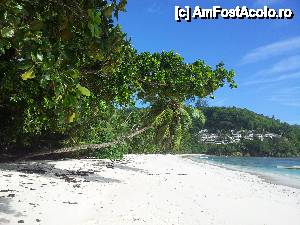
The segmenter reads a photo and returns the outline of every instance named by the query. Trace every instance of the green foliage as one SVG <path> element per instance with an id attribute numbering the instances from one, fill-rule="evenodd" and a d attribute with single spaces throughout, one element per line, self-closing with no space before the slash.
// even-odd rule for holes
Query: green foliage
<path id="1" fill-rule="evenodd" d="M 64 136 L 72 126 L 77 125 L 84 116 L 94 111 L 100 110 L 98 106 L 103 99 L 123 103 L 128 103 L 131 92 L 103 93 L 103 83 L 108 84 L 107 80 L 116 79 L 120 75 L 116 73 L 129 62 L 128 56 L 134 52 L 119 26 L 114 25 L 113 16 L 117 16 L 119 11 L 124 11 L 125 0 L 108 2 L 100 0 L 94 1 L 51 1 L 46 4 L 42 1 L 24 1 L 6 0 L 0 2 L 0 34 L 0 96 L 1 114 L 6 115 L 7 126 L 12 129 L 6 137 L 5 133 L 0 135 L 1 142 L 23 146 L 27 139 L 46 133 L 60 133 Z M 110 82 L 105 90 L 115 90 L 119 88 L 119 84 Z M 105 13 L 109 7 L 110 14 Z M 121 71 L 126 75 L 126 70 Z"/>
<path id="2" fill-rule="evenodd" d="M 192 153 L 198 153 L 214 155 L 237 156 L 253 156 L 258 157 L 256 156 L 271 157 L 299 157 L 300 155 L 299 151 L 293 142 L 285 138 L 275 138 L 273 139 L 266 139 L 262 141 L 257 139 L 255 140 L 244 140 L 239 143 L 221 144 L 222 145 L 212 144 L 200 144 L 192 146 Z"/>
<path id="3" fill-rule="evenodd" d="M 262 156 L 285 157 L 300 156 L 300 129 L 296 126 L 292 126 L 275 119 L 260 115 L 245 109 L 220 107 L 204 107 L 202 110 L 206 118 L 206 124 L 198 124 L 195 120 L 193 123 L 193 127 L 190 129 L 191 139 L 184 148 L 184 151 L 192 153 L 203 153 L 215 155 L 254 156 Z M 198 137 L 198 132 L 203 129 L 208 129 L 209 131 L 225 133 L 225 135 L 230 133 L 230 130 L 252 130 L 259 133 L 271 132 L 280 135 L 280 137 L 272 138 L 265 138 L 263 141 L 259 139 L 250 140 L 242 139 L 240 143 L 218 144 L 207 144 L 199 142 Z"/>
<path id="4" fill-rule="evenodd" d="M 138 70 L 142 77 L 140 82 L 141 86 L 140 90 L 137 94 L 138 98 L 149 104 L 150 104 L 149 119 L 156 129 L 157 136 L 156 140 L 160 141 L 162 148 L 167 151 L 174 150 L 179 150 L 183 142 L 184 136 L 187 136 L 192 120 L 184 105 L 187 100 L 197 97 L 202 98 L 212 94 L 217 88 L 224 86 L 227 81 L 232 89 L 236 86 L 233 80 L 234 72 L 225 70 L 223 63 L 218 64 L 214 70 L 203 61 L 198 60 L 191 64 L 187 64 L 181 56 L 172 52 L 165 52 L 152 54 L 145 52 L 137 56 Z"/>
<path id="5" fill-rule="evenodd" d="M 103 151 L 98 151 L 94 152 L 89 156 L 95 157 L 99 159 L 109 159 L 113 161 L 122 159 L 124 154 L 127 153 L 127 148 L 122 146 L 114 146 L 116 147 L 111 147 L 106 149 Z"/>
<path id="6" fill-rule="evenodd" d="M 205 128 L 213 130 L 216 129 L 220 130 L 224 129 L 228 130 L 233 129 L 239 130 L 242 129 L 263 131 L 267 131 L 279 134 L 288 132 L 290 126 L 286 123 L 282 123 L 274 118 L 270 118 L 262 115 L 257 114 L 246 109 L 241 109 L 233 107 L 229 108 L 223 107 L 204 107 L 202 109 L 207 119 L 207 123 L 205 124 Z"/>
<path id="7" fill-rule="evenodd" d="M 200 60 L 187 64 L 181 56 L 172 52 L 152 53 L 146 52 L 138 54 L 132 46 L 116 21 L 120 12 L 125 10 L 126 0 L 118 0 L 50 1 L 46 3 L 40 0 L 31 1 L 23 0 L 2 0 L 0 4 L 0 117 L 3 128 L 0 132 L 0 142 L 3 149 L 9 148 L 16 149 L 36 148 L 36 143 L 47 137 L 56 137 L 60 146 L 88 143 L 101 143 L 114 140 L 137 129 L 149 126 L 153 127 L 146 139 L 155 143 L 151 151 L 156 151 L 159 145 L 163 151 L 179 151 L 188 138 L 192 121 L 197 120 L 201 124 L 205 121 L 200 111 L 190 109 L 183 104 L 189 99 L 196 97 L 201 98 L 212 95 L 214 91 L 228 83 L 232 89 L 236 86 L 233 80 L 234 72 L 226 70 L 223 63 L 218 64 L 214 69 Z M 134 104 L 134 96 L 139 100 L 148 104 L 148 108 L 140 113 L 131 112 L 127 114 L 126 110 Z M 114 146 L 111 155 L 119 155 Z M 124 144 L 122 152 L 128 151 Z"/>
<path id="8" fill-rule="evenodd" d="M 182 104 L 179 109 L 177 107 L 176 110 L 168 108 L 164 110 L 157 116 L 156 116 L 153 124 L 156 131 L 156 142 L 160 143 L 160 144 L 165 151 L 171 150 L 171 149 L 175 150 L 179 150 L 182 144 L 182 140 L 187 133 L 192 124 L 191 117 Z"/>

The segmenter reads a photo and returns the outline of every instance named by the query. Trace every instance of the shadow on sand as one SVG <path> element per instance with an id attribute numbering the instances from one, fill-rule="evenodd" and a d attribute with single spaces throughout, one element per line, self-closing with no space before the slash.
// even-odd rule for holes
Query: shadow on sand
<path id="1" fill-rule="evenodd" d="M 58 160 L 56 161 L 52 160 L 30 161 L 7 163 L 0 163 L 0 173 L 3 179 L 1 182 L 9 184 L 12 180 L 10 179 L 19 179 L 18 176 L 23 178 L 26 180 L 18 182 L 20 187 L 10 187 L 10 185 L 0 185 L 0 224 L 3 225 L 12 223 L 5 216 L 11 215 L 17 218 L 23 215 L 12 208 L 12 202 L 16 194 L 17 190 L 9 190 L 16 188 L 28 188 L 29 191 L 34 191 L 36 187 L 31 188 L 30 185 L 39 181 L 35 177 L 44 177 L 53 179 L 49 182 L 51 183 L 45 182 L 47 184 L 37 183 L 40 185 L 50 185 L 55 188 L 55 179 L 70 183 L 75 188 L 80 187 L 85 182 L 110 183 L 120 183 L 123 181 L 113 178 L 101 176 L 101 172 L 104 168 L 109 169 L 124 170 L 136 173 L 147 173 L 143 170 L 138 168 L 128 166 L 126 162 L 120 161 L 113 163 L 100 160 L 86 160 L 82 159 L 69 162 L 67 161 L 64 165 L 65 160 Z M 19 172 L 17 174 L 11 172 Z M 32 175 L 36 176 L 32 177 Z"/>
<path id="2" fill-rule="evenodd" d="M 33 174 L 45 177 L 49 177 L 53 178 L 62 179 L 69 183 L 86 182 L 91 182 L 112 183 L 120 183 L 121 181 L 117 179 L 103 177 L 96 173 L 101 171 L 101 169 L 105 166 L 105 162 L 97 161 L 91 164 L 87 161 L 83 161 L 79 169 L 64 169 L 58 168 L 55 164 L 61 161 L 25 161 L 27 162 L 9 163 L 4 163 L 0 164 L 0 170 L 8 172 L 9 171 L 15 171 L 25 174 L 20 176 L 26 177 L 26 174 Z M 93 169 L 87 169 L 84 167 L 91 168 Z"/>
<path id="3" fill-rule="evenodd" d="M 6 215 L 13 215 L 15 217 L 19 217 L 24 215 L 22 213 L 17 211 L 13 209 L 12 210 L 11 204 L 12 198 L 0 197 L 0 224 L 3 225 L 11 222 L 7 219 L 4 216 Z M 3 217 L 3 213 L 4 215 Z"/>

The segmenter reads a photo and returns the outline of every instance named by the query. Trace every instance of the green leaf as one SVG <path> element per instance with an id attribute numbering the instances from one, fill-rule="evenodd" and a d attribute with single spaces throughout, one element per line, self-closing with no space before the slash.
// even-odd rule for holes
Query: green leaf
<path id="1" fill-rule="evenodd" d="M 233 83 L 235 84 L 230 84 L 230 88 L 237 88 L 237 84 Z"/>
<path id="2" fill-rule="evenodd" d="M 95 32 L 94 25 L 90 23 L 89 22 L 88 26 L 90 30 L 93 37 L 95 36 Z"/>
<path id="3" fill-rule="evenodd" d="M 69 71 L 69 75 L 73 78 L 75 79 L 79 78 L 80 74 L 81 73 L 77 70 L 75 69 L 71 69 L 73 70 Z"/>
<path id="4" fill-rule="evenodd" d="M 104 11 L 104 15 L 107 17 L 111 17 L 114 9 L 114 6 L 112 5 L 108 6 Z"/>
<path id="5" fill-rule="evenodd" d="M 37 53 L 36 57 L 39 61 L 43 61 L 43 55 L 41 53 Z"/>
<path id="6" fill-rule="evenodd" d="M 95 24 L 99 25 L 101 22 L 101 16 L 100 18 L 101 14 L 102 13 L 98 12 L 95 14 L 94 20 Z"/>
<path id="7" fill-rule="evenodd" d="M 73 112 L 68 118 L 68 122 L 71 123 L 73 123 L 76 116 L 76 113 Z"/>
<path id="8" fill-rule="evenodd" d="M 23 6 L 18 4 L 16 6 L 17 9 L 22 10 L 23 8 Z"/>
<path id="9" fill-rule="evenodd" d="M 6 38 L 10 38 L 14 36 L 14 29 L 11 27 L 6 27 L 2 29 L 1 32 L 2 37 Z"/>
<path id="10" fill-rule="evenodd" d="M 82 95 L 87 96 L 89 97 L 91 93 L 90 92 L 87 88 L 82 86 L 79 84 L 77 86 L 78 91 L 82 94 Z"/>
<path id="11" fill-rule="evenodd" d="M 26 80 L 35 78 L 35 76 L 34 72 L 33 67 L 32 68 L 21 75 L 22 80 Z"/>

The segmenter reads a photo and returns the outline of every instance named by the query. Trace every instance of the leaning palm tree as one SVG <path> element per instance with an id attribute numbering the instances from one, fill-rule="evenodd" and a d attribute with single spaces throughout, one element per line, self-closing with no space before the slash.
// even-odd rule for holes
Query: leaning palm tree
<path id="1" fill-rule="evenodd" d="M 205 117 L 199 109 L 196 109 L 186 106 L 182 103 L 173 102 L 163 107 L 156 105 L 152 107 L 149 111 L 149 117 L 152 118 L 152 126 L 155 130 L 155 137 L 156 143 L 160 144 L 163 151 L 174 151 L 178 152 L 183 143 L 185 139 L 189 137 L 189 129 L 191 128 L 193 119 L 198 119 L 203 124 L 205 120 Z"/>

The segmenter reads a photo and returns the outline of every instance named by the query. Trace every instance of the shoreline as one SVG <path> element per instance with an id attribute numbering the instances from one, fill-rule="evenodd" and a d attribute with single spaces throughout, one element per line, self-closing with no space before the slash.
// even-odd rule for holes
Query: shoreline
<path id="1" fill-rule="evenodd" d="M 281 225 L 286 223 L 286 218 L 289 218 L 289 225 L 297 225 L 300 220 L 300 189 L 266 183 L 261 178 L 245 172 L 233 171 L 217 166 L 194 161 L 188 158 L 177 155 L 126 155 L 124 159 L 117 162 L 112 166 L 109 160 L 86 159 L 82 160 L 63 160 L 55 161 L 47 160 L 0 164 L 0 225 L 14 225 L 21 221 L 25 224 L 60 225 L 91 225 L 126 224 L 193 225 L 199 224 L 228 225 L 254 225 L 258 224 Z"/>
<path id="2" fill-rule="evenodd" d="M 186 156 L 182 154 L 182 157 L 187 158 L 196 162 L 202 163 L 230 170 L 235 171 L 242 172 L 257 176 L 258 177 L 262 179 L 267 183 L 285 186 L 293 188 L 300 189 L 300 183 L 295 183 L 294 179 L 299 179 L 300 182 L 300 178 L 290 175 L 285 175 L 288 177 L 286 177 L 282 174 L 274 173 L 270 172 L 256 171 L 252 171 L 249 169 L 245 169 L 232 166 L 224 164 L 220 164 L 207 161 L 194 159 L 193 157 L 198 156 L 207 156 L 209 157 L 211 155 L 199 154 L 200 155 L 194 154 L 187 154 Z"/>

